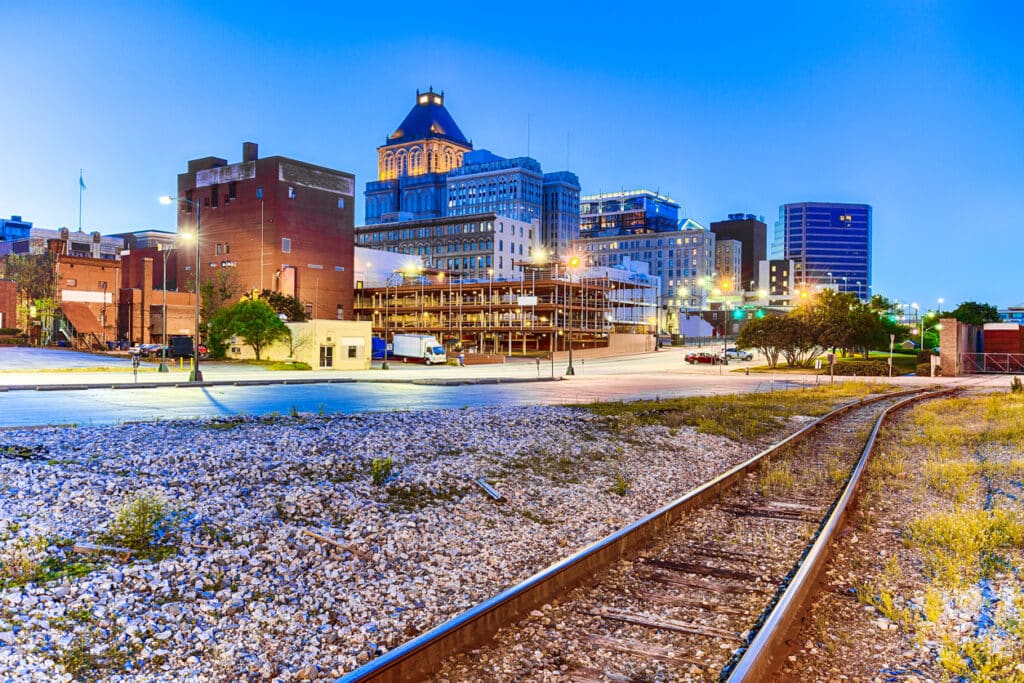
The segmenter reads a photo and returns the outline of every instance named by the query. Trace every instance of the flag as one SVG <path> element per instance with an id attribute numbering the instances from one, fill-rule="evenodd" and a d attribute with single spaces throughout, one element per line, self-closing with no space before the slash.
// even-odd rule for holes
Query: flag
<path id="1" fill-rule="evenodd" d="M 80 189 L 85 191 L 86 187 L 81 171 L 80 172 Z"/>

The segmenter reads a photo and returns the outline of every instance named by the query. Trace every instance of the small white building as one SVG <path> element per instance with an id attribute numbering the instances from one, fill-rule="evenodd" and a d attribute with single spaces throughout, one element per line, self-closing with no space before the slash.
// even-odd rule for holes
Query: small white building
<path id="1" fill-rule="evenodd" d="M 292 360 L 309 364 L 313 369 L 336 370 L 365 370 L 371 367 L 372 343 L 372 327 L 370 321 L 345 321 L 329 319 L 317 319 L 299 323 L 285 323 L 291 332 L 291 342 L 285 341 L 276 343 L 261 352 L 262 360 L 281 361 Z M 233 337 L 228 347 L 227 357 L 233 359 L 255 359 L 255 353 L 240 337 Z"/>

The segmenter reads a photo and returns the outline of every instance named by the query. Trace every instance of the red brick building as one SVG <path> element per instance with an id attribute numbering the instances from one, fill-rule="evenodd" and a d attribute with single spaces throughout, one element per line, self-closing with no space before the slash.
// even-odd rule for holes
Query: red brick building
<path id="1" fill-rule="evenodd" d="M 17 284 L 12 280 L 0 279 L 0 328 L 13 328 L 17 327 L 16 301 L 17 297 Z"/>
<path id="2" fill-rule="evenodd" d="M 178 217 L 179 234 L 194 232 L 197 212 L 200 216 L 200 278 L 204 283 L 221 276 L 232 280 L 244 291 L 267 289 L 298 297 L 315 318 L 352 319 L 354 232 L 354 175 L 278 156 L 259 159 L 257 144 L 244 142 L 241 163 L 229 164 L 222 158 L 208 157 L 188 161 L 188 172 L 178 175 Z M 189 289 L 195 260 L 193 248 L 182 245 L 176 261 L 178 289 Z"/>

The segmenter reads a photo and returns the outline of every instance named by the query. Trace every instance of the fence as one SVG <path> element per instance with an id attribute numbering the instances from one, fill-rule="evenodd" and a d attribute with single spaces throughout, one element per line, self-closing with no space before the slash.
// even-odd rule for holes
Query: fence
<path id="1" fill-rule="evenodd" d="M 961 357 L 961 373 L 966 374 L 992 373 L 1001 374 L 1024 374 L 1024 354 L 992 353 L 963 353 Z"/>

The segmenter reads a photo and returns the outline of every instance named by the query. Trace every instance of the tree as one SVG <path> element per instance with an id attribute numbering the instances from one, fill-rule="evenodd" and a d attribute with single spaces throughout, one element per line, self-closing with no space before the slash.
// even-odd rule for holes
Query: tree
<path id="1" fill-rule="evenodd" d="M 29 320 L 27 313 L 31 306 L 39 306 L 36 302 L 54 301 L 55 295 L 55 261 L 52 253 L 47 251 L 41 254 L 10 254 L 0 262 L 0 274 L 5 278 L 15 281 L 17 289 L 17 309 L 24 329 L 28 330 Z"/>
<path id="2" fill-rule="evenodd" d="M 741 329 L 736 341 L 736 346 L 741 349 L 756 348 L 766 357 L 769 368 L 774 369 L 777 365 L 780 352 L 785 343 L 780 316 L 770 315 L 760 319 L 756 318 L 747 322 Z"/>
<path id="3" fill-rule="evenodd" d="M 200 289 L 201 297 L 200 303 L 202 320 L 210 322 L 218 312 L 240 297 L 243 290 L 237 270 L 233 268 L 220 268 L 214 270 L 212 275 L 201 283 Z"/>
<path id="4" fill-rule="evenodd" d="M 999 322 L 1000 320 L 997 308 L 991 305 L 971 301 L 962 303 L 955 309 L 951 313 L 952 317 L 962 323 L 976 325 L 980 326 L 989 322 Z"/>
<path id="5" fill-rule="evenodd" d="M 295 354 L 300 350 L 306 347 L 312 340 L 311 335 L 307 334 L 291 334 L 286 342 L 289 349 L 289 359 L 294 359 Z"/>
<path id="6" fill-rule="evenodd" d="M 276 313 L 285 315 L 290 322 L 303 322 L 307 320 L 304 305 L 298 298 L 269 290 L 264 290 L 259 293 L 259 298 L 265 301 L 273 308 Z"/>
<path id="7" fill-rule="evenodd" d="M 780 333 L 781 340 L 786 341 L 781 351 L 790 366 L 809 367 L 815 358 L 820 355 L 823 350 L 820 341 L 822 334 L 822 327 L 814 315 L 813 308 L 809 306 L 802 306 L 783 317 Z"/>
<path id="8" fill-rule="evenodd" d="M 260 360 L 263 349 L 277 341 L 290 338 L 290 331 L 267 302 L 259 299 L 245 299 L 224 309 L 222 316 L 218 316 L 218 325 L 231 334 L 241 337 L 245 343 L 253 348 L 256 360 Z"/>

